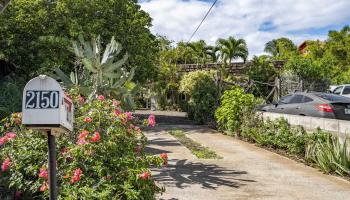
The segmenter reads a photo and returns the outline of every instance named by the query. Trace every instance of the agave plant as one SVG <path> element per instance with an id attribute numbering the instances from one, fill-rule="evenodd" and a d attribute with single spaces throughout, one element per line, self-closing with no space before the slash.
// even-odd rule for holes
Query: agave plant
<path id="1" fill-rule="evenodd" d="M 342 143 L 339 138 L 335 137 L 328 137 L 326 141 L 318 141 L 307 148 L 307 155 L 306 153 L 307 158 L 311 160 L 317 164 L 320 169 L 326 173 L 336 173 L 341 176 L 345 174 L 350 175 L 350 157 L 346 138 Z"/>
<path id="2" fill-rule="evenodd" d="M 73 41 L 73 50 L 76 56 L 81 62 L 86 69 L 91 73 L 91 80 L 93 84 L 93 90 L 92 95 L 99 94 L 112 95 L 114 90 L 121 90 L 128 81 L 129 83 L 134 75 L 134 67 L 129 72 L 124 65 L 128 59 L 128 55 L 126 52 L 123 56 L 118 56 L 120 55 L 122 49 L 121 44 L 115 41 L 114 37 L 112 37 L 111 41 L 106 47 L 104 51 L 102 51 L 100 37 L 91 40 L 91 42 L 87 42 L 81 37 L 79 37 L 79 41 Z M 122 58 L 118 60 L 119 57 Z"/>
<path id="3" fill-rule="evenodd" d="M 84 69 L 80 69 L 80 70 L 76 67 L 75 66 L 75 71 L 71 72 L 69 76 L 65 74 L 62 70 L 58 68 L 54 69 L 55 74 L 51 74 L 51 77 L 55 78 L 57 80 L 61 81 L 66 88 L 80 87 L 79 88 L 80 93 L 84 96 L 89 96 L 93 91 L 91 85 L 90 75 Z"/>

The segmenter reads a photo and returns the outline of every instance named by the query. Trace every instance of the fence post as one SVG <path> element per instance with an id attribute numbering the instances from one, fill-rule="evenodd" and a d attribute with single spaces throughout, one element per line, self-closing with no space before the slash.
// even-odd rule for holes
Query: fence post
<path id="1" fill-rule="evenodd" d="M 281 95 L 281 82 L 279 78 L 280 77 L 276 77 L 275 80 L 275 88 L 276 88 L 275 92 L 274 99 L 279 100 L 279 99 Z"/>

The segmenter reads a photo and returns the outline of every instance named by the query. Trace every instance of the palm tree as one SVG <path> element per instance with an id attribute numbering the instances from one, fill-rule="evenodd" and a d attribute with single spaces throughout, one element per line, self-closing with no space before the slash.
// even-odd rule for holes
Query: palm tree
<path id="1" fill-rule="evenodd" d="M 248 55 L 248 50 L 247 45 L 244 39 L 235 39 L 235 38 L 231 36 L 227 39 L 219 39 L 217 42 L 217 46 L 219 47 L 220 51 L 220 57 L 222 61 L 223 61 L 225 65 L 231 63 L 233 59 L 239 59 L 239 58 L 243 59 L 244 63 L 247 59 Z"/>
<path id="2" fill-rule="evenodd" d="M 264 52 L 265 50 L 265 52 L 270 54 L 274 57 L 277 56 L 278 52 L 277 44 L 277 40 L 275 39 L 274 39 L 270 41 L 265 44 Z"/>
<path id="3" fill-rule="evenodd" d="M 270 54 L 274 57 L 282 56 L 282 55 L 287 53 L 290 52 L 295 52 L 297 48 L 296 47 L 294 43 L 289 39 L 284 37 L 276 39 L 274 39 L 266 43 L 264 51 Z"/>
<path id="4" fill-rule="evenodd" d="M 207 55 L 206 48 L 207 46 L 204 40 L 199 40 L 201 41 L 193 42 L 187 44 L 189 48 L 193 50 L 194 54 L 195 54 L 197 59 L 197 63 L 205 64 L 205 63 L 207 59 Z"/>
<path id="5" fill-rule="evenodd" d="M 228 75 L 226 67 L 232 63 L 232 60 L 241 58 L 244 62 L 247 60 L 248 54 L 248 50 L 247 45 L 244 39 L 235 39 L 235 38 L 231 36 L 227 39 L 219 39 L 217 42 L 217 46 L 219 50 L 219 57 L 221 61 L 223 64 L 222 66 L 218 66 L 217 73 L 217 84 L 220 97 L 221 96 L 223 89 L 223 79 Z"/>
<path id="6" fill-rule="evenodd" d="M 217 63 L 219 59 L 219 50 L 220 50 L 218 46 L 207 46 L 206 49 L 206 54 L 210 57 L 212 62 Z"/>

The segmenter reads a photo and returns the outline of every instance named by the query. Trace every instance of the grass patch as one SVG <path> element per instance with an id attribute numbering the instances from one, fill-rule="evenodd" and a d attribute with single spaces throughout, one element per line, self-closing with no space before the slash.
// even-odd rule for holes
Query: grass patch
<path id="1" fill-rule="evenodd" d="M 205 147 L 189 138 L 186 135 L 182 130 L 173 130 L 169 131 L 169 135 L 170 134 L 179 140 L 180 143 L 190 150 L 197 158 L 204 159 L 222 159 L 222 157 L 218 155 L 213 151 L 206 147 Z"/>

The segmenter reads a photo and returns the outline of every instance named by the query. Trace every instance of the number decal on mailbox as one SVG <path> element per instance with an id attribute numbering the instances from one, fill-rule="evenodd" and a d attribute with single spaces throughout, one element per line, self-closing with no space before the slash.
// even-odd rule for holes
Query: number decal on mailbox
<path id="1" fill-rule="evenodd" d="M 30 91 L 26 91 L 25 106 L 26 109 L 55 109 L 59 108 L 59 91 L 38 91 L 28 90 Z"/>

